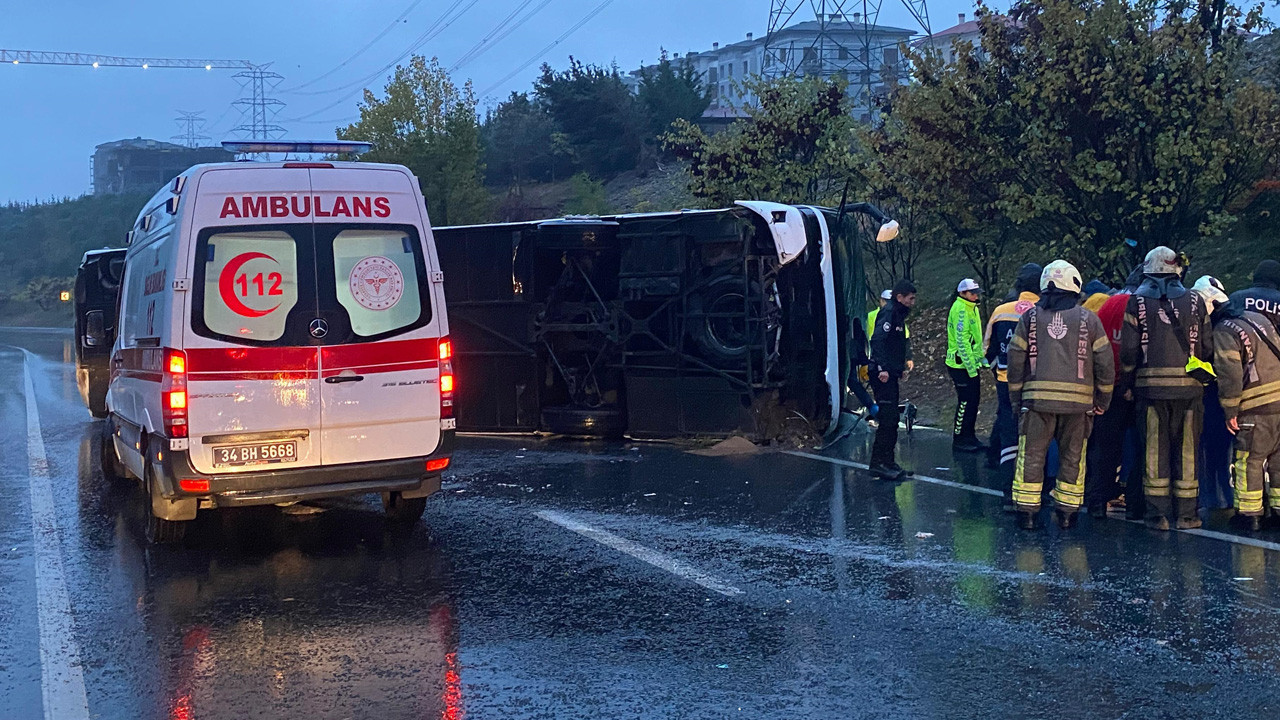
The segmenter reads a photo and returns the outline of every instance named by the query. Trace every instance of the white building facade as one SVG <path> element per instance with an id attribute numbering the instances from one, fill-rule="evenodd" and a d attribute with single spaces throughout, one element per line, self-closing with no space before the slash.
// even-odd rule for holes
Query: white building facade
<path id="1" fill-rule="evenodd" d="M 909 42 L 916 31 L 888 26 L 867 26 L 856 15 L 847 20 L 823 23 L 811 21 L 784 28 L 768 44 L 765 37 L 748 34 L 745 40 L 725 45 L 713 43 L 711 50 L 690 52 L 672 57 L 672 63 L 690 62 L 711 95 L 711 103 L 704 117 L 731 117 L 744 115 L 742 108 L 755 100 L 743 82 L 765 76 L 795 73 L 826 78 L 843 75 L 850 83 L 859 106 L 867 103 L 856 94 L 870 85 L 873 95 L 888 85 L 905 79 L 907 74 L 899 46 Z M 640 70 L 624 74 L 623 80 L 634 90 L 638 87 Z"/>

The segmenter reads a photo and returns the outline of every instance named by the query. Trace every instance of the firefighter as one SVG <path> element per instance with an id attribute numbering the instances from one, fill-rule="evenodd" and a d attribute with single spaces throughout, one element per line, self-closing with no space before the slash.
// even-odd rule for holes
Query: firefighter
<path id="1" fill-rule="evenodd" d="M 895 480 L 905 477 L 906 473 L 895 461 L 899 416 L 900 382 L 909 372 L 909 345 L 906 335 L 906 319 L 916 301 L 916 288 L 908 279 L 897 281 L 892 291 L 892 299 L 878 314 L 871 341 L 871 364 L 870 379 L 876 402 L 879 407 L 877 431 L 873 443 L 870 465 L 871 472 L 882 479 Z"/>
<path id="2" fill-rule="evenodd" d="M 1040 280 L 1041 298 L 1020 320 L 1008 351 L 1008 379 L 1011 404 L 1021 413 L 1013 495 L 1022 529 L 1038 528 L 1046 454 L 1054 438 L 1059 444 L 1060 470 L 1052 493 L 1058 525 L 1064 529 L 1073 527 L 1084 500 L 1086 447 L 1094 416 L 1105 412 L 1110 402 L 1115 376 L 1114 361 L 1108 338 L 1097 315 L 1079 305 L 1082 281 L 1075 267 L 1062 259 L 1046 265 Z"/>
<path id="3" fill-rule="evenodd" d="M 980 369 L 990 366 L 982 353 L 982 327 L 978 305 L 981 289 L 975 280 L 967 278 L 959 282 L 955 299 L 951 307 L 948 319 L 946 364 L 957 394 L 957 403 L 953 427 L 953 452 L 978 452 L 987 448 L 976 438 L 975 429 L 981 390 Z"/>
<path id="4" fill-rule="evenodd" d="M 1236 520 L 1245 530 L 1256 531 L 1260 529 L 1265 505 L 1269 505 L 1274 516 L 1280 509 L 1280 471 L 1272 475 L 1272 485 L 1264 503 L 1265 480 L 1270 468 L 1280 468 L 1280 334 L 1264 313 L 1243 309 L 1219 291 L 1215 300 L 1224 304 L 1213 315 L 1213 332 L 1220 403 L 1225 415 L 1227 429 L 1235 435 L 1233 473 Z"/>
<path id="5" fill-rule="evenodd" d="M 1240 310 L 1258 312 L 1266 316 L 1273 325 L 1280 328 L 1280 262 L 1273 260 L 1263 260 L 1253 272 L 1253 286 L 1232 293 L 1230 299 L 1233 305 Z"/>
<path id="6" fill-rule="evenodd" d="M 988 462 L 991 466 L 1000 468 L 1003 488 L 1006 498 L 1006 506 L 1013 510 L 1011 489 L 1014 463 L 1017 457 L 1018 423 L 1010 401 L 1007 379 L 1007 352 L 1020 318 L 1040 299 L 1037 293 L 1043 268 L 1037 263 L 1027 263 L 1020 268 L 1015 279 L 1013 298 L 996 308 L 989 319 L 985 334 L 986 358 L 994 367 L 998 404 L 997 413 L 991 436 L 991 451 L 995 462 Z"/>
<path id="7" fill-rule="evenodd" d="M 1182 286 L 1181 275 L 1186 266 L 1185 258 L 1164 245 L 1149 251 L 1144 261 L 1144 279 L 1127 304 L 1121 336 L 1121 387 L 1135 398 L 1135 418 L 1145 459 L 1142 505 L 1148 527 L 1159 530 L 1197 528 L 1202 524 L 1198 515 L 1197 443 L 1203 418 L 1203 384 L 1211 379 L 1213 344 L 1208 311 L 1202 299 Z"/>

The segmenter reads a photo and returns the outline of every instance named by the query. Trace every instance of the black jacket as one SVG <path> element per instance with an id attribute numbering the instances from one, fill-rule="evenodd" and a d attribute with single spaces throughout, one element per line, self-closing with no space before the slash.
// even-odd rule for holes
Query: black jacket
<path id="1" fill-rule="evenodd" d="M 1230 296 L 1231 304 L 1240 311 L 1250 311 L 1257 312 L 1265 316 L 1276 327 L 1280 327 L 1280 290 L 1274 285 L 1264 282 L 1256 282 L 1253 286 L 1237 291 Z"/>
<path id="2" fill-rule="evenodd" d="M 1200 398 L 1204 387 L 1185 373 L 1189 350 L 1202 360 L 1209 361 L 1213 356 L 1212 328 L 1208 310 L 1200 296 L 1187 290 L 1175 275 L 1148 275 L 1128 301 L 1121 336 L 1120 358 L 1121 362 L 1120 383 L 1122 390 L 1132 389 L 1136 397 L 1154 400 L 1174 400 Z"/>
<path id="3" fill-rule="evenodd" d="M 891 301 L 878 313 L 871 340 L 871 358 L 874 374 L 884 371 L 896 378 L 906 371 L 906 363 L 910 356 L 909 346 L 905 333 L 905 322 L 910 310 L 895 299 Z"/>

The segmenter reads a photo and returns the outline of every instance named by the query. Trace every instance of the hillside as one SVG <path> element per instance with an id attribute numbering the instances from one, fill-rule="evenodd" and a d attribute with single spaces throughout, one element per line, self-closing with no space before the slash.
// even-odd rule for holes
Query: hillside
<path id="1" fill-rule="evenodd" d="M 70 321 L 70 308 L 57 302 L 57 288 L 70 289 L 81 257 L 86 250 L 120 245 L 147 198 L 141 195 L 91 196 L 39 204 L 0 206 L 0 266 L 6 269 L 0 276 L 0 325 L 60 325 Z"/>

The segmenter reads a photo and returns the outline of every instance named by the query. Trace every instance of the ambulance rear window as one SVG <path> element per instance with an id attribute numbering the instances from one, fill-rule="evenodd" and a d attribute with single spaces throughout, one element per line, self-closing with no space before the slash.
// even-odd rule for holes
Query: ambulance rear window
<path id="1" fill-rule="evenodd" d="M 379 229 L 343 229 L 332 240 L 336 297 L 347 312 L 353 333 L 360 338 L 369 338 L 402 329 L 417 323 L 425 313 L 420 282 L 422 260 L 417 240 L 404 232 Z"/>
<path id="2" fill-rule="evenodd" d="M 294 238 L 287 232 L 275 230 L 222 232 L 212 235 L 198 247 L 197 267 L 203 266 L 203 286 L 201 319 L 208 330 L 217 335 L 246 341 L 271 342 L 284 337 L 288 315 L 299 299 L 297 248 Z"/>

